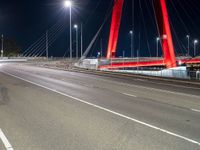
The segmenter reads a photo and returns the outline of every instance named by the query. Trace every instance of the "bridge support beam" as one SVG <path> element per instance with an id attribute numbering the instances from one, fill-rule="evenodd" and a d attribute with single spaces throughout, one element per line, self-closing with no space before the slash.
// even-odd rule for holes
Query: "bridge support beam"
<path id="1" fill-rule="evenodd" d="M 171 31 L 170 26 L 168 13 L 167 9 L 166 0 L 153 0 L 154 2 L 155 11 L 158 25 L 158 28 L 161 40 L 162 48 L 164 56 L 164 63 L 165 63 L 167 68 L 173 68 L 177 66 L 176 61 L 175 53 L 174 48 Z M 113 9 L 112 20 L 111 24 L 109 41 L 107 51 L 107 59 L 114 58 L 115 58 L 118 39 L 119 30 L 120 26 L 122 13 L 124 0 L 114 0 L 114 5 Z"/>
<path id="2" fill-rule="evenodd" d="M 123 7 L 124 0 L 115 0 L 114 3 L 113 11 L 112 16 L 112 20 L 110 30 L 110 34 L 108 46 L 107 51 L 107 59 L 114 58 L 116 54 L 116 49 L 118 40 L 119 30 L 121 22 L 121 19 Z"/>
<path id="3" fill-rule="evenodd" d="M 163 52 L 164 56 L 164 61 L 166 65 L 167 68 L 173 68 L 177 66 L 176 61 L 175 53 L 174 48 L 171 31 L 170 26 L 168 13 L 167 9 L 166 0 L 154 0 L 154 6 L 157 19 L 158 28 L 160 36 L 162 47 Z"/>

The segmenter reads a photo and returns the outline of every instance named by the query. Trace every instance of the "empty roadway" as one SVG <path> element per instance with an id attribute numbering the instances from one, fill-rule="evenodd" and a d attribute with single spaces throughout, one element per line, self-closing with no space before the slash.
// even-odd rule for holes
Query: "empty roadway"
<path id="1" fill-rule="evenodd" d="M 165 83 L 136 78 L 130 79 L 100 76 L 67 71 L 56 70 L 31 66 L 23 64 L 4 64 L 0 66 L 0 87 L 1 91 L 0 108 L 0 128 L 4 133 L 10 142 L 14 149 L 21 150 L 30 149 L 37 150 L 44 149 L 53 150 L 57 149 L 61 150 L 66 149 L 85 149 L 89 150 L 100 149 L 120 149 L 118 150 L 131 149 L 153 150 L 158 149 L 178 149 L 182 150 L 195 149 L 200 149 L 200 111 L 200 87 L 183 84 L 177 85 L 173 83 Z M 0 141 L 0 148 L 3 147 L 2 141 Z"/>

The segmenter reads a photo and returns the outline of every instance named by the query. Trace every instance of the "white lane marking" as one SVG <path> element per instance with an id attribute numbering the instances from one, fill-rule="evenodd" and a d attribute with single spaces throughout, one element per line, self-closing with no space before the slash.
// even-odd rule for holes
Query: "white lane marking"
<path id="1" fill-rule="evenodd" d="M 200 112 L 200 110 L 196 109 L 191 109 L 191 110 L 196 112 Z"/>
<path id="2" fill-rule="evenodd" d="M 102 79 L 93 77 L 89 77 L 96 80 L 100 80 L 106 82 L 114 83 L 120 85 L 131 87 L 142 88 L 149 90 L 159 91 L 160 92 L 173 94 L 183 96 L 191 97 L 195 98 L 200 99 L 200 96 L 188 94 L 177 92 L 171 92 L 173 91 L 159 89 L 148 87 L 138 85 L 134 85 L 125 83 L 120 83 L 115 81 L 111 81 L 106 79 Z M 41 69 L 37 67 L 34 66 L 35 69 L 40 69 L 38 70 L 45 69 L 50 70 L 47 68 L 41 68 Z M 57 71 L 61 71 L 65 73 L 67 72 L 60 70 L 55 70 Z M 77 76 L 81 77 L 78 75 L 77 75 Z M 185 87 L 184 85 L 183 87 Z"/>
<path id="3" fill-rule="evenodd" d="M 96 80 L 100 80 L 109 83 L 107 82 L 114 83 L 120 85 L 131 87 L 141 88 L 149 90 L 152 90 L 160 92 L 173 94 L 183 96 L 191 97 L 195 98 L 200 99 L 200 96 L 188 94 L 178 92 L 174 92 L 166 90 L 159 89 L 148 87 L 146 87 L 138 85 L 129 84 L 125 83 L 121 83 L 114 81 L 112 81 L 104 79 L 97 78 Z"/>
<path id="4" fill-rule="evenodd" d="M 0 128 L 0 138 L 2 141 L 7 150 L 14 150 L 12 146 L 6 137 L 2 130 Z"/>
<path id="5" fill-rule="evenodd" d="M 132 121 L 137 123 L 148 127 L 162 132 L 173 136 L 189 142 L 197 145 L 200 146 L 200 142 L 194 140 L 180 135 L 172 132 L 155 126 L 144 122 L 133 118 L 122 114 L 111 110 L 97 105 L 86 101 L 75 97 L 61 92 L 54 89 L 49 88 L 45 86 L 39 84 L 22 78 L 15 75 L 11 74 L 7 72 L 1 71 L 2 72 L 6 74 L 19 79 L 27 82 L 32 84 L 43 88 L 48 90 L 59 94 L 75 100 L 88 105 L 110 113 L 118 116 Z"/>
<path id="6" fill-rule="evenodd" d="M 136 97 L 138 96 L 126 93 L 122 93 L 122 94 L 128 96 L 137 98 Z"/>

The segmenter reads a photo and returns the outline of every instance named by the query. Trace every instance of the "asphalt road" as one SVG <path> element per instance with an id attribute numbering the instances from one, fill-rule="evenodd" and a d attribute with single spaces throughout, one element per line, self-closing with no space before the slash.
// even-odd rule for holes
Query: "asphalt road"
<path id="1" fill-rule="evenodd" d="M 160 81 L 140 79 L 135 78 L 131 79 L 127 79 L 86 74 L 28 66 L 21 64 L 1 64 L 0 70 L 0 150 L 12 148 L 16 150 L 200 150 L 200 87 L 191 85 L 168 83 Z"/>

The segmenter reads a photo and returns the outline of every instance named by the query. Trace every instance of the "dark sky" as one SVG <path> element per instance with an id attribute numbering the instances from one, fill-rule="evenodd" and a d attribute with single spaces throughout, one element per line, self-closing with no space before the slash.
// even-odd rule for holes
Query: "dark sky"
<path id="1" fill-rule="evenodd" d="M 25 50 L 45 33 L 47 29 L 52 28 L 56 23 L 63 28 L 62 34 L 56 38 L 56 42 L 50 47 L 50 55 L 57 56 L 63 56 L 69 46 L 69 27 L 68 29 L 69 21 L 68 10 L 63 8 L 63 0 L 0 0 L 0 33 L 3 33 L 7 37 L 16 39 L 24 52 Z M 173 27 L 172 29 L 174 39 L 174 43 L 177 54 L 185 53 L 187 44 L 186 34 L 190 34 L 192 38 L 200 38 L 200 21 L 199 17 L 200 13 L 200 4 L 199 0 L 167 0 L 170 16 L 170 20 Z M 134 36 L 135 34 L 134 46 L 135 50 L 140 48 L 140 55 L 149 56 L 150 54 L 154 57 L 155 53 L 156 43 L 155 41 L 157 34 L 155 26 L 155 21 L 151 4 L 151 0 L 135 0 L 135 10 L 134 25 L 135 29 Z M 85 49 L 103 21 L 107 12 L 109 12 L 112 1 L 106 0 L 74 0 L 73 16 L 73 22 L 83 22 L 84 36 L 84 49 Z M 132 25 L 132 0 L 125 0 L 123 12 L 123 17 L 120 32 L 118 47 L 118 56 L 122 55 L 122 50 L 126 51 L 127 57 L 130 53 L 130 38 L 129 31 Z M 106 23 L 92 50 L 90 56 L 95 55 L 100 48 L 100 38 L 103 39 L 104 54 L 107 46 L 108 37 L 109 33 L 110 17 Z M 139 34 L 141 38 L 139 43 Z"/>

